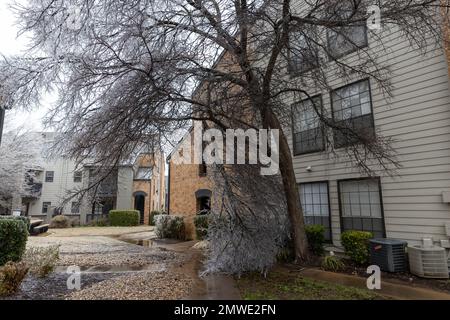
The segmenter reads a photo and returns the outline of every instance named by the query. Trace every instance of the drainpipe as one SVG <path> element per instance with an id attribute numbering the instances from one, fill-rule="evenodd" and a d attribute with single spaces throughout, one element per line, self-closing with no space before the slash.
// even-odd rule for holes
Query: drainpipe
<path id="1" fill-rule="evenodd" d="M 168 190 L 167 195 L 167 212 L 170 216 L 170 192 L 171 194 L 170 186 L 171 170 L 170 161 L 171 160 L 167 161 L 168 169 L 168 173 L 167 190 Z M 165 190 L 164 191 L 165 193 Z"/>
<path id="2" fill-rule="evenodd" d="M 0 106 L 0 145 L 1 145 L 3 129 L 5 113 L 5 109 L 4 108 Z"/>

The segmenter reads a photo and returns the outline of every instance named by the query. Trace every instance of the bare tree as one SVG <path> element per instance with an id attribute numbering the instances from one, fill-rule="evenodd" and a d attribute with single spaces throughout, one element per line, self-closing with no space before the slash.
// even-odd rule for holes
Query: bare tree
<path id="1" fill-rule="evenodd" d="M 365 28 L 369 17 L 368 6 L 375 4 L 380 8 L 383 31 L 397 30 L 416 47 L 425 51 L 431 43 L 440 44 L 442 22 L 438 7 L 448 7 L 447 3 L 429 0 L 298 0 L 90 0 L 32 0 L 27 5 L 15 4 L 15 8 L 23 34 L 31 34 L 32 42 L 29 52 L 25 56 L 5 58 L 0 68 L 1 93 L 12 105 L 33 107 L 38 104 L 43 91 L 56 91 L 59 99 L 48 116 L 48 123 L 66 133 L 67 140 L 62 142 L 68 155 L 81 161 L 94 155 L 100 163 L 117 164 L 138 146 L 144 144 L 163 145 L 171 140 L 172 134 L 186 127 L 193 120 L 208 121 L 218 128 L 261 127 L 281 130 L 280 143 L 280 170 L 286 204 L 291 224 L 296 256 L 299 261 L 309 259 L 303 219 L 286 128 L 291 125 L 292 111 L 290 101 L 310 98 L 319 90 L 330 90 L 329 75 L 346 79 L 368 77 L 388 96 L 390 95 L 389 70 L 376 54 L 348 35 L 350 31 Z M 345 121 L 336 121 L 314 102 L 313 107 L 323 127 L 341 133 L 341 138 L 353 142 L 343 149 L 356 166 L 370 174 L 370 163 L 376 163 L 389 170 L 397 165 L 389 140 L 377 134 L 356 128 Z M 332 46 L 358 49 L 356 60 L 341 59 L 333 53 Z M 383 47 L 385 33 L 369 29 L 370 39 Z M 300 70 L 292 70 L 291 62 L 300 59 L 303 66 Z M 292 78 L 289 71 L 296 71 L 296 77 Z M 194 88 L 201 84 L 200 89 L 193 94 Z"/>
<path id="2" fill-rule="evenodd" d="M 40 171 L 43 164 L 43 145 L 39 134 L 27 132 L 22 129 L 11 130 L 5 133 L 2 145 L 0 147 L 0 208 L 7 212 L 11 212 L 13 205 L 20 205 L 22 198 L 34 198 L 38 196 L 34 187 L 34 182 L 36 178 L 36 174 Z M 12 204 L 15 197 L 20 203 Z"/>

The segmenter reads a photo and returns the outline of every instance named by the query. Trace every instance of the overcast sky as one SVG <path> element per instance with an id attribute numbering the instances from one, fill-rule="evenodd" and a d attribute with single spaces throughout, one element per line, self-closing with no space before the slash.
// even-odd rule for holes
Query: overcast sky
<path id="1" fill-rule="evenodd" d="M 15 17 L 9 8 L 9 4 L 13 1 L 9 0 L 0 0 L 0 53 L 6 55 L 11 55 L 20 54 L 26 47 L 27 39 L 24 37 L 17 38 L 17 33 L 18 31 L 14 24 L 15 22 Z M 42 122 L 42 118 L 45 114 L 47 105 L 45 105 L 38 110 L 33 110 L 32 112 L 14 111 L 7 111 L 5 122 L 5 130 L 11 129 L 17 127 L 23 126 L 27 129 L 32 130 L 43 130 Z"/>

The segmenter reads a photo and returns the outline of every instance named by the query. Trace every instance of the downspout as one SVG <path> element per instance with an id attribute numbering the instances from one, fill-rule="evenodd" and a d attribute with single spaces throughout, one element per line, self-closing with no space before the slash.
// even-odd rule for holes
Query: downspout
<path id="1" fill-rule="evenodd" d="M 5 109 L 1 106 L 0 107 L 0 145 L 1 145 L 3 129 L 5 113 Z"/>
<path id="2" fill-rule="evenodd" d="M 168 173 L 167 190 L 168 190 L 167 195 L 167 212 L 170 216 L 170 195 L 171 191 L 170 189 L 171 185 L 170 183 L 171 177 L 171 173 L 170 158 L 167 162 L 168 168 Z M 164 191 L 165 193 L 165 190 Z"/>

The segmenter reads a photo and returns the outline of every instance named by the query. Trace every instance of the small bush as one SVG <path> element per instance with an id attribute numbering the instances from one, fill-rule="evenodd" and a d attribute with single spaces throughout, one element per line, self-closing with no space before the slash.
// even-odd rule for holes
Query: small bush
<path id="1" fill-rule="evenodd" d="M 325 257 L 322 263 L 322 269 L 329 271 L 335 272 L 343 270 L 345 267 L 345 265 L 343 261 L 339 258 L 333 255 L 331 255 Z"/>
<path id="2" fill-rule="evenodd" d="M 157 215 L 155 219 L 156 230 L 155 231 L 157 236 L 162 239 L 165 238 L 172 239 L 185 240 L 185 228 L 184 219 L 182 216 L 170 215 Z"/>
<path id="3" fill-rule="evenodd" d="M 72 226 L 72 221 L 67 216 L 61 215 L 57 215 L 51 219 L 50 226 L 50 228 L 56 229 L 60 229 L 71 228 Z"/>
<path id="4" fill-rule="evenodd" d="M 0 268 L 0 296 L 8 296 L 12 295 L 17 292 L 23 280 L 27 274 L 28 270 L 26 263 L 22 262 L 12 262 L 10 261 Z"/>
<path id="5" fill-rule="evenodd" d="M 325 230 L 324 226 L 320 225 L 309 225 L 305 227 L 305 230 L 308 241 L 309 247 L 312 253 L 317 256 L 322 256 L 324 252 L 324 250 L 323 246 L 325 242 Z"/>
<path id="6" fill-rule="evenodd" d="M 109 217 L 110 225 L 113 226 L 138 226 L 140 223 L 140 212 L 137 210 L 111 210 L 109 213 Z"/>
<path id="7" fill-rule="evenodd" d="M 18 220 L 23 221 L 26 225 L 28 231 L 30 228 L 30 219 L 28 217 L 22 216 L 17 217 L 13 216 L 0 216 L 0 219 L 4 219 L 2 220 L 9 219 Z"/>
<path id="8" fill-rule="evenodd" d="M 208 231 L 208 215 L 197 215 L 194 219 L 194 223 L 196 230 L 196 236 L 198 240 L 202 240 L 206 239 Z"/>
<path id="9" fill-rule="evenodd" d="M 0 219 L 0 266 L 1 266 L 10 261 L 16 262 L 20 260 L 25 252 L 26 244 L 28 236 L 28 231 L 27 226 L 22 220 L 16 219 Z"/>
<path id="10" fill-rule="evenodd" d="M 341 234 L 341 241 L 346 253 L 355 264 L 362 265 L 367 264 L 369 260 L 369 240 L 373 237 L 372 233 L 368 232 L 358 231 L 347 231 Z"/>
<path id="11" fill-rule="evenodd" d="M 151 226 L 155 226 L 155 216 L 160 215 L 167 215 L 167 213 L 163 211 L 151 211 L 149 217 L 149 225 Z"/>
<path id="12" fill-rule="evenodd" d="M 57 262 L 59 258 L 59 246 L 52 246 L 48 247 L 40 247 L 42 248 L 35 247 L 28 249 L 25 254 L 23 260 L 29 268 L 30 273 L 40 278 L 44 278 L 48 276 L 54 269 Z"/>

